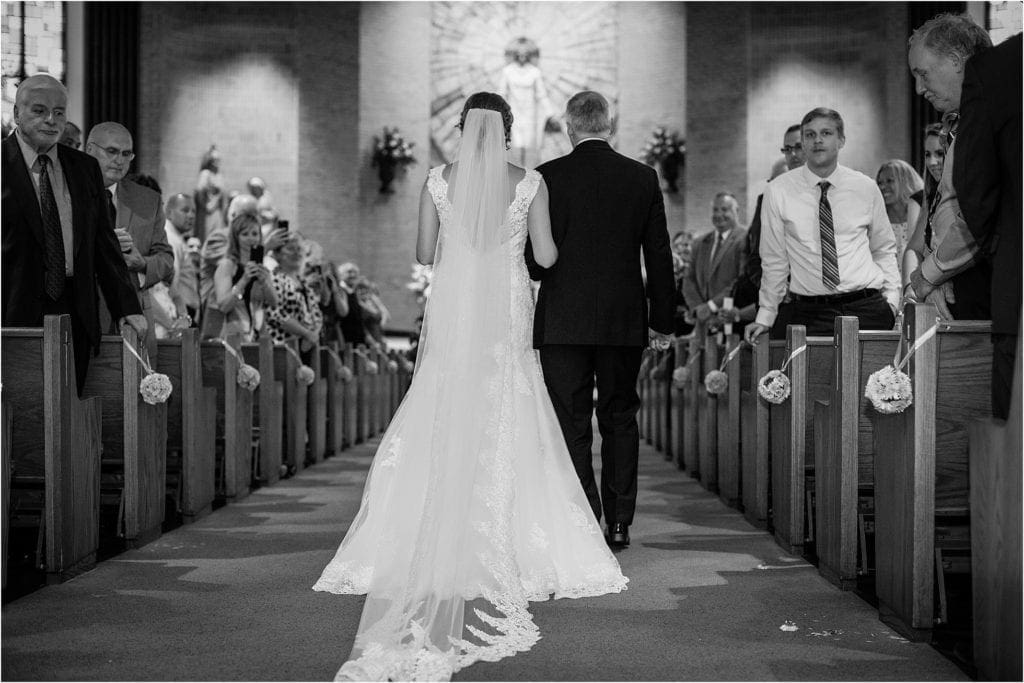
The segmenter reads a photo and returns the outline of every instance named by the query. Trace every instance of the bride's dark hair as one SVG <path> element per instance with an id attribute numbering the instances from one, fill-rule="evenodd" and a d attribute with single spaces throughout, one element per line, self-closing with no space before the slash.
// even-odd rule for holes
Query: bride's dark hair
<path id="1" fill-rule="evenodd" d="M 510 142 L 510 135 L 513 116 L 509 104 L 499 94 L 488 92 L 478 92 L 471 95 L 466 101 L 461 114 L 458 127 L 462 131 L 466 116 L 470 109 L 484 109 L 496 111 L 501 114 L 503 121 L 506 143 Z"/>

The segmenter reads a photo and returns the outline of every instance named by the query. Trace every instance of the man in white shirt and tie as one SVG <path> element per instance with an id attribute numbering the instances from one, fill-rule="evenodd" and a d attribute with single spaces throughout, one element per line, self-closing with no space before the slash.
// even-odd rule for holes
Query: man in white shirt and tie
<path id="1" fill-rule="evenodd" d="M 787 172 L 770 183 L 764 195 L 760 252 L 763 270 L 756 319 L 745 329 L 745 338 L 752 344 L 766 331 L 773 338 L 784 338 L 787 324 L 805 324 L 808 335 L 832 336 L 835 315 L 858 316 L 861 329 L 892 329 L 900 298 L 900 278 L 896 260 L 896 242 L 878 186 L 871 178 L 838 164 L 838 155 L 845 142 L 843 120 L 836 111 L 820 107 L 806 114 L 800 124 L 806 165 Z M 792 301 L 782 304 L 788 286 Z"/>

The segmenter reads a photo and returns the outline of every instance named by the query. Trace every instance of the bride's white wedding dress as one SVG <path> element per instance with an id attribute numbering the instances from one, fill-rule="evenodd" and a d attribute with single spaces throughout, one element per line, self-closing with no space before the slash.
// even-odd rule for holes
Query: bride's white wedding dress
<path id="1" fill-rule="evenodd" d="M 369 473 L 358 515 L 314 590 L 368 596 L 352 654 L 338 673 L 338 680 L 447 680 L 453 672 L 477 661 L 494 661 L 529 649 L 541 637 L 528 609 L 528 601 L 601 595 L 624 590 L 628 581 L 608 548 L 576 476 L 543 381 L 538 355 L 531 346 L 534 299 L 522 252 L 527 238 L 527 212 L 541 182 L 538 172 L 528 170 L 517 186 L 498 239 L 478 240 L 452 234 L 452 208 L 442 167 L 430 170 L 427 185 L 440 220 L 432 293 L 427 305 L 419 360 L 411 387 L 383 437 Z"/>

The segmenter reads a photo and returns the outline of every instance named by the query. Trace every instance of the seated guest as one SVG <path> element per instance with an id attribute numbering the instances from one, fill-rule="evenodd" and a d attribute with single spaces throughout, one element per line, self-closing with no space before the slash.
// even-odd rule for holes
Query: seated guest
<path id="1" fill-rule="evenodd" d="M 876 182 L 882 194 L 883 199 L 896 242 L 897 256 L 897 264 L 902 267 L 904 251 L 920 216 L 924 195 L 924 182 L 910 164 L 900 159 L 892 159 L 883 163 L 876 174 Z"/>
<path id="2" fill-rule="evenodd" d="M 264 309 L 275 306 L 276 300 L 273 282 L 270 274 L 262 264 L 262 249 L 261 234 L 258 220 L 253 214 L 241 213 L 231 222 L 225 254 L 218 263 L 214 275 L 213 296 L 204 313 L 203 337 L 225 337 L 229 334 L 239 333 L 244 341 L 253 341 L 257 339 L 262 328 Z"/>
<path id="3" fill-rule="evenodd" d="M 338 284 L 347 299 L 348 313 L 340 318 L 340 324 L 344 341 L 348 344 L 358 345 L 367 343 L 367 336 L 363 321 L 363 308 L 356 293 L 356 284 L 360 277 L 360 271 L 356 264 L 348 262 L 338 267 Z"/>
<path id="4" fill-rule="evenodd" d="M 720 192 L 714 199 L 712 210 L 712 222 L 715 228 L 698 240 L 693 250 L 692 265 L 683 284 L 683 289 L 686 302 L 699 327 L 708 332 L 716 321 L 715 315 L 722 307 L 745 263 L 746 230 L 739 227 L 738 202 L 730 192 Z"/>
<path id="5" fill-rule="evenodd" d="M 82 131 L 77 125 L 69 121 L 66 124 L 63 132 L 58 142 L 73 149 L 78 150 L 81 148 L 82 140 Z"/>
<path id="6" fill-rule="evenodd" d="M 820 107 L 807 113 L 801 121 L 802 147 L 806 164 L 771 181 L 764 194 L 761 243 L 762 274 L 757 315 L 745 330 L 745 339 L 752 344 L 769 329 L 773 339 L 785 338 L 787 324 L 804 324 L 808 335 L 832 336 L 835 315 L 858 316 L 861 329 L 892 329 L 900 295 L 895 241 L 878 185 L 866 176 L 838 164 L 839 153 L 845 143 L 843 120 L 838 112 Z M 783 302 L 788 287 L 792 302 Z"/>
<path id="7" fill-rule="evenodd" d="M 267 310 L 268 327 L 275 343 L 281 343 L 298 338 L 300 351 L 305 362 L 318 345 L 323 321 L 319 304 L 320 299 L 319 292 L 309 287 L 303 277 L 303 267 L 305 255 L 305 247 L 300 236 L 292 231 L 275 251 L 274 255 L 279 265 L 273 275 L 276 304 Z"/>

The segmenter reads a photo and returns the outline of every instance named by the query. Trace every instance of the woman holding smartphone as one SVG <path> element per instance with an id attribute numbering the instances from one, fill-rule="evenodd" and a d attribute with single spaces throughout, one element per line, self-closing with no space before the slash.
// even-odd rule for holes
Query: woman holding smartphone
<path id="1" fill-rule="evenodd" d="M 218 264 L 214 276 L 214 299 L 204 320 L 204 336 L 224 337 L 233 333 L 240 333 L 244 341 L 254 341 L 262 328 L 263 308 L 277 305 L 271 274 L 262 264 L 263 258 L 262 236 L 259 220 L 253 215 L 245 213 L 234 217 L 230 225 L 227 251 Z"/>

